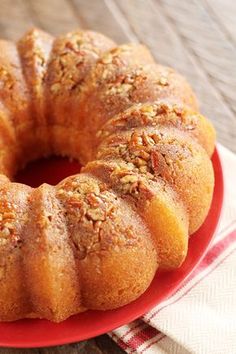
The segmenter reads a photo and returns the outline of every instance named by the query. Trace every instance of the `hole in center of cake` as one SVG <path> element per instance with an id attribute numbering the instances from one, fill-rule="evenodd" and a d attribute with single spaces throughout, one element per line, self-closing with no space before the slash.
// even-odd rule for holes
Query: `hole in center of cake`
<path id="1" fill-rule="evenodd" d="M 37 187 L 43 183 L 47 183 L 53 185 L 55 185 L 68 176 L 76 174 L 80 172 L 81 166 L 80 162 L 73 160 L 72 162 L 69 158 L 63 157 L 51 156 L 53 157 L 39 159 L 35 161 L 31 162 L 22 170 L 18 172 L 14 179 L 17 182 L 26 184 L 32 187 Z"/>

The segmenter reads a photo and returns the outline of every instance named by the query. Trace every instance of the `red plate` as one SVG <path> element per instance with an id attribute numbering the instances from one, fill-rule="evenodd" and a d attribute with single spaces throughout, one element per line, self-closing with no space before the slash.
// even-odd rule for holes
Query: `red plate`
<path id="1" fill-rule="evenodd" d="M 216 150 L 212 158 L 215 174 L 215 187 L 212 205 L 206 221 L 202 226 L 190 240 L 187 259 L 179 269 L 168 273 L 157 273 L 152 283 L 147 291 L 138 299 L 130 304 L 116 310 L 102 312 L 98 311 L 88 311 L 79 315 L 74 316 L 59 324 L 55 324 L 45 320 L 24 320 L 8 323 L 0 323 L 0 346 L 15 347 L 39 347 L 57 345 L 80 341 L 102 334 L 129 322 L 137 318 L 147 312 L 175 291 L 175 290 L 193 270 L 205 253 L 214 235 L 221 212 L 223 196 L 223 178 L 221 164 Z M 74 162 L 69 162 L 63 159 L 52 158 L 54 159 L 40 161 L 33 164 L 35 168 L 27 169 L 18 176 L 18 181 L 25 182 L 33 186 L 36 186 L 46 179 L 48 183 L 54 184 L 68 175 L 74 174 L 79 171 L 79 165 Z"/>

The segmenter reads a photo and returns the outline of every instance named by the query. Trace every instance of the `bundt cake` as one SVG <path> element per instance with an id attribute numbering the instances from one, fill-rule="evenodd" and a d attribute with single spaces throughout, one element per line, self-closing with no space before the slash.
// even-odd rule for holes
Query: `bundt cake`
<path id="1" fill-rule="evenodd" d="M 17 43 L 0 40 L 0 321 L 10 321 L 23 318 L 43 318 L 58 322 L 87 309 L 107 310 L 119 307 L 134 300 L 147 289 L 158 268 L 171 269 L 179 267 L 186 257 L 189 236 L 199 228 L 206 217 L 211 203 L 214 184 L 213 168 L 210 158 L 214 150 L 215 132 L 210 122 L 198 112 L 198 106 L 194 94 L 185 79 L 173 70 L 155 63 L 150 53 L 142 44 L 131 44 L 118 46 L 110 39 L 98 33 L 87 31 L 77 31 L 55 38 L 40 30 L 32 29 Z M 31 160 L 52 154 L 67 156 L 80 160 L 84 167 L 81 173 L 67 178 L 55 186 L 44 184 L 35 189 L 12 181 L 16 172 Z"/>

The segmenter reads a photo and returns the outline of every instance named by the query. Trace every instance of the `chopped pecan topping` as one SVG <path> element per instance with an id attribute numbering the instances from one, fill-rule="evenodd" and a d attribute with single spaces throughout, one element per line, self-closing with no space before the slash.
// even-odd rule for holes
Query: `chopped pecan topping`
<path id="1" fill-rule="evenodd" d="M 56 83 L 52 85 L 50 89 L 52 93 L 57 94 L 59 92 L 60 92 L 62 85 L 60 83 Z"/>
<path id="2" fill-rule="evenodd" d="M 122 182 L 120 183 L 124 183 L 124 184 L 137 182 L 138 178 L 136 175 L 124 175 L 126 176 L 122 177 L 120 181 Z"/>
<path id="3" fill-rule="evenodd" d="M 167 78 L 163 76 L 164 77 L 160 77 L 159 81 L 158 79 L 158 84 L 160 84 L 162 86 L 168 86 L 169 85 L 168 80 Z"/>
<path id="4" fill-rule="evenodd" d="M 63 203 L 67 212 L 66 216 L 68 221 L 69 232 L 77 252 L 77 256 L 81 260 L 85 259 L 90 253 L 100 253 L 110 248 L 118 250 L 124 243 L 128 245 L 132 245 L 132 239 L 136 236 L 129 230 L 130 236 L 127 240 L 128 229 L 123 226 L 123 216 L 120 211 L 119 201 L 114 192 L 104 188 L 104 186 L 98 185 L 96 181 L 84 181 L 80 178 L 73 177 L 68 181 L 61 184 L 58 190 L 58 196 Z M 67 193 L 72 191 L 72 195 Z M 127 235 L 122 239 L 122 235 Z"/>
<path id="5" fill-rule="evenodd" d="M 16 225 L 16 215 L 15 211 L 16 207 L 15 205 L 5 201 L 1 201 L 0 212 L 0 246 L 3 246 L 9 243 L 13 244 L 13 245 L 17 243 L 19 240 L 19 236 L 17 232 Z"/>

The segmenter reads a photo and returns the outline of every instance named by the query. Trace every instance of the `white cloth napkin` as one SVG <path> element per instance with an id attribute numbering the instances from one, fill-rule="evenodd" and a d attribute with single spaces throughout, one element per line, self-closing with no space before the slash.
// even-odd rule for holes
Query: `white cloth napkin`
<path id="1" fill-rule="evenodd" d="M 216 235 L 206 255 L 197 268 L 184 284 L 169 298 L 154 308 L 148 313 L 138 320 L 114 330 L 110 335 L 127 353 L 150 354 L 156 353 L 185 354 L 236 354 L 236 155 L 220 145 L 218 147 L 223 168 L 225 187 L 224 203 L 221 221 Z"/>

